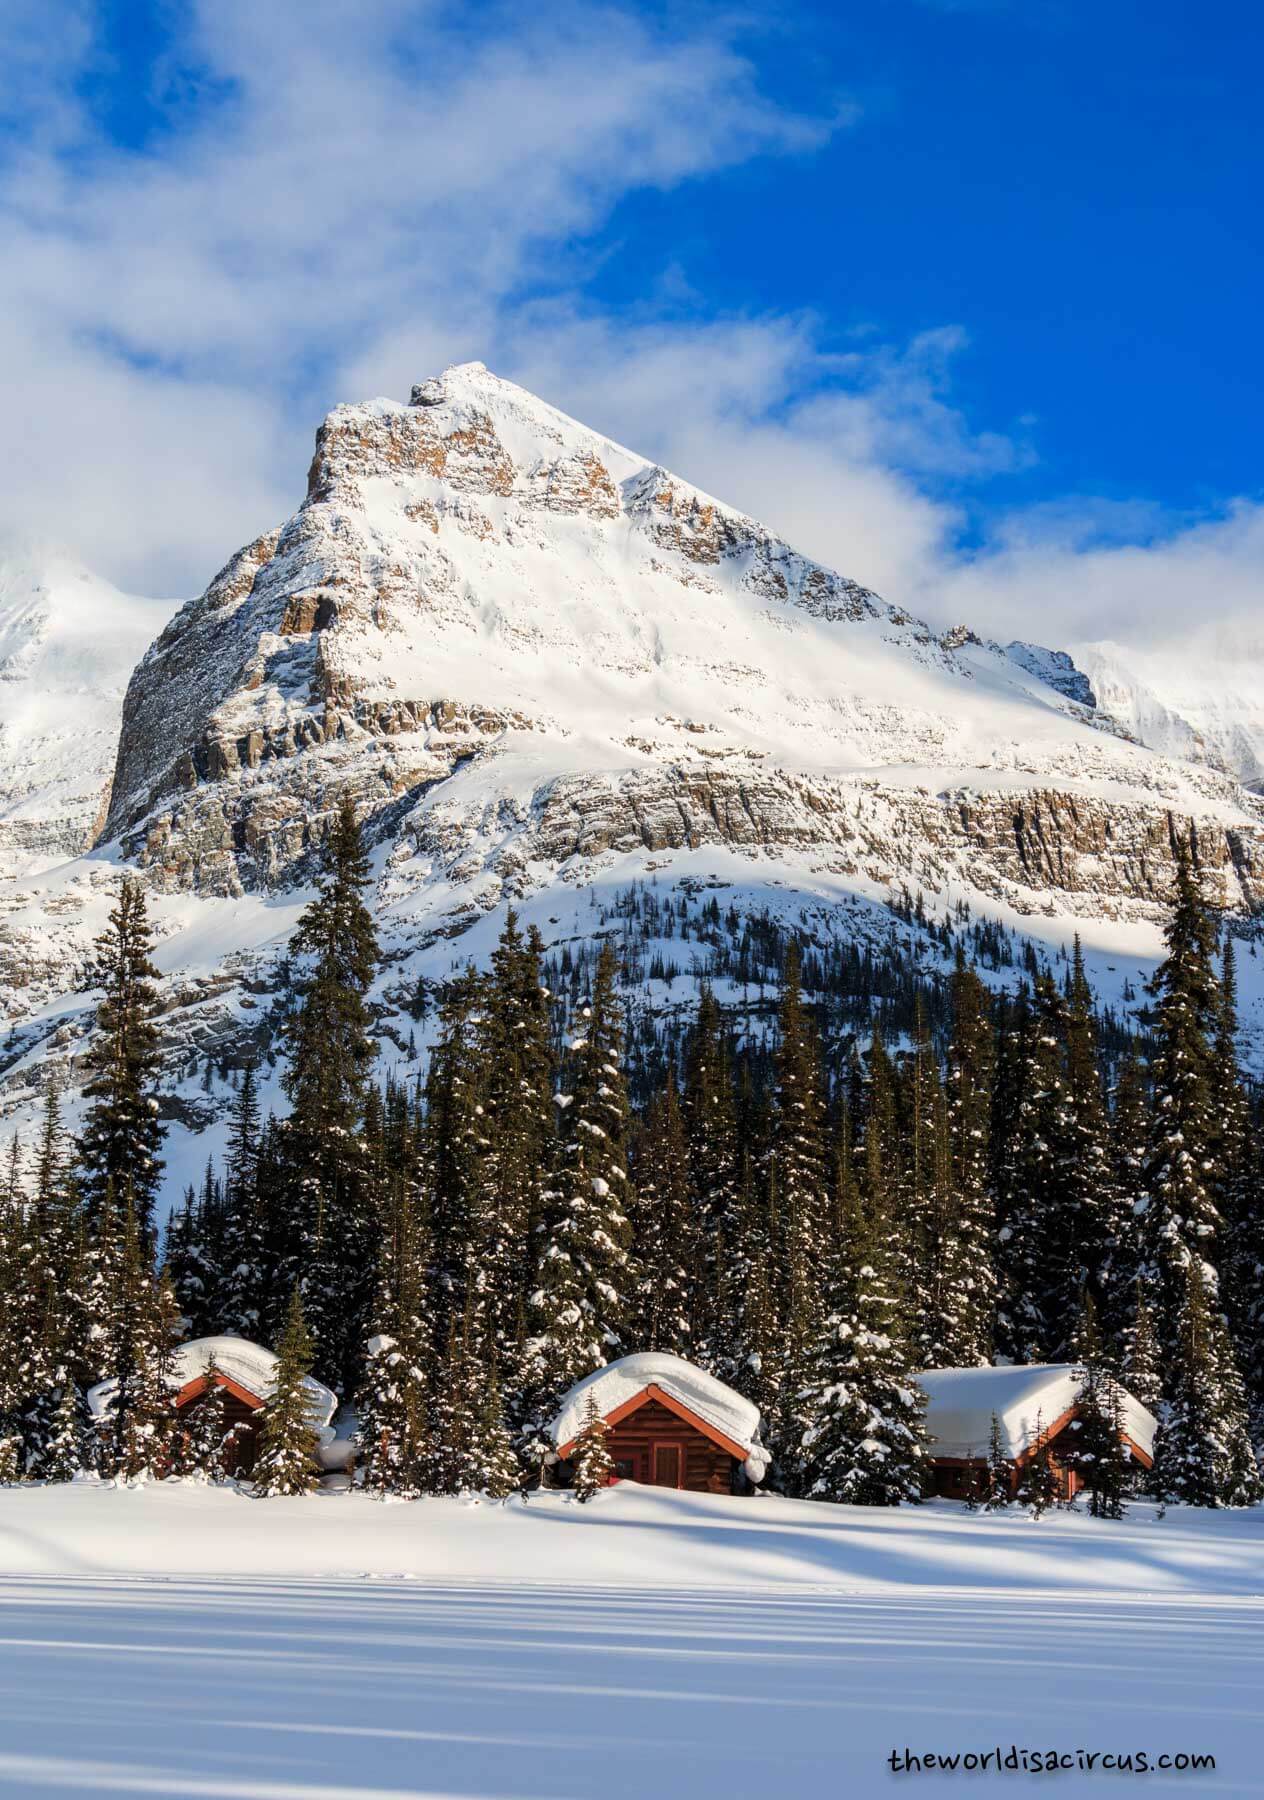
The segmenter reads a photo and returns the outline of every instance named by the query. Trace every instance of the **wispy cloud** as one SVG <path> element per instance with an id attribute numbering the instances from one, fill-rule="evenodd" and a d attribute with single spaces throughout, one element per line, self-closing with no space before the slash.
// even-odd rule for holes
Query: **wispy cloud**
<path id="1" fill-rule="evenodd" d="M 841 343 L 811 315 L 714 315 L 667 243 L 639 306 L 616 315 L 592 303 L 591 268 L 619 250 L 606 227 L 629 192 L 694 182 L 704 209 L 707 177 L 756 156 L 810 156 L 852 115 L 803 116 L 771 101 L 734 28 L 711 17 L 693 33 L 655 31 L 620 6 L 528 11 L 401 1 L 195 0 L 144 75 L 144 119 L 126 143 L 104 130 L 96 101 L 109 73 L 90 0 L 62 0 L 53 31 L 45 7 L 14 0 L 0 14 L 0 339 L 8 427 L 0 436 L 0 530 L 64 542 L 120 584 L 147 591 L 194 592 L 237 544 L 293 509 L 315 423 L 334 400 L 394 392 L 451 361 L 475 356 L 768 522 L 797 545 L 937 619 L 1048 640 L 1175 633 L 1191 608 L 1248 618 L 1264 591 L 1264 513 L 1246 501 L 1207 519 L 1172 519 L 1146 503 L 1070 498 L 994 514 L 983 545 L 963 551 L 963 495 L 1031 466 L 1036 442 L 1021 417 L 1006 431 L 976 429 L 955 396 L 953 375 L 971 346 L 956 323 L 892 344 L 880 330 Z"/>
<path id="2" fill-rule="evenodd" d="M 203 577 L 227 546 L 276 508 L 318 411 L 343 394 L 341 371 L 402 331 L 435 345 L 503 329 L 503 314 L 528 290 L 564 291 L 581 270 L 567 261 L 629 190 L 689 181 L 754 155 L 808 153 L 838 124 L 791 114 L 769 102 L 732 39 L 660 34 L 617 9 L 522 15 L 486 7 L 475 14 L 388 0 L 347 9 L 337 0 L 260 7 L 237 0 L 195 6 L 152 79 L 156 129 L 140 151 L 93 137 L 87 107 L 71 108 L 62 70 L 33 70 L 26 104 L 33 119 L 46 99 L 58 122 L 8 165 L 0 182 L 0 340 L 10 412 L 25 422 L 0 451 L 2 507 L 45 533 L 65 523 L 85 552 L 123 580 L 185 584 Z"/>

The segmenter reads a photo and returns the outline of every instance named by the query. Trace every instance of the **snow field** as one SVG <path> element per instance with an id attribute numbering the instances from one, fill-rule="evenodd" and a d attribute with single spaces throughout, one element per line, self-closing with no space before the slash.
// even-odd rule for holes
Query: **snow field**
<path id="1" fill-rule="evenodd" d="M 889 1752 L 1007 1749 L 1214 1754 L 1215 1774 L 1151 1775 L 1143 1793 L 1264 1794 L 1258 1753 L 1264 1705 L 1264 1511 L 1212 1514 L 1135 1505 L 1118 1525 L 1077 1515 L 969 1514 L 948 1502 L 886 1512 L 766 1498 L 730 1499 L 620 1486 L 584 1508 L 558 1494 L 500 1506 L 445 1500 L 386 1504 L 358 1494 L 256 1502 L 240 1492 L 172 1483 L 125 1491 L 90 1483 L 0 1491 L 0 1795 L 109 1793 L 263 1800 L 402 1800 L 402 1796 L 569 1798 L 867 1795 L 927 1787 L 967 1795 L 990 1790 L 996 1776 L 891 1773 Z M 1073 1773 L 1065 1785 L 1120 1793 L 1119 1775 Z"/>

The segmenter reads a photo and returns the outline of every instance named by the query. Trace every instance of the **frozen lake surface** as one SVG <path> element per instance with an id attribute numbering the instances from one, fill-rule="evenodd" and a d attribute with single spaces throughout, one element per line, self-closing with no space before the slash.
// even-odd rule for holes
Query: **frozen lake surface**
<path id="1" fill-rule="evenodd" d="M 925 1791 L 1264 1794 L 1264 1514 L 1132 1513 L 1116 1526 L 1073 1516 L 970 1515 L 946 1504 L 888 1512 L 616 1489 L 586 1509 L 558 1497 L 505 1508 L 436 1501 L 386 1507 L 358 1496 L 257 1503 L 225 1490 L 166 1488 L 127 1492 L 88 1487 L 0 1492 L 0 1796 L 97 1793 L 275 1800 L 380 1800 L 435 1795 L 599 1800 L 783 1800 Z M 982 1754 L 999 1746 L 1047 1754 L 1214 1754 L 1215 1773 L 1066 1773 L 1049 1788 L 1033 1774 L 891 1772 L 890 1752 Z"/>
<path id="2" fill-rule="evenodd" d="M 387 1800 L 406 1795 L 636 1797 L 865 1794 L 934 1787 L 972 1795 L 991 1776 L 892 1774 L 885 1760 L 892 1748 L 961 1752 L 1013 1745 L 1067 1751 L 1212 1751 L 1217 1773 L 1151 1777 L 1144 1787 L 1190 1794 L 1263 1793 L 1264 1612 L 1250 1600 L 1065 1599 L 1047 1594 L 722 1594 L 429 1586 L 405 1579 L 341 1583 L 123 1578 L 13 1579 L 0 1586 L 0 1792 Z M 1074 1775 L 1066 1782 L 1117 1791 L 1126 1777 Z"/>

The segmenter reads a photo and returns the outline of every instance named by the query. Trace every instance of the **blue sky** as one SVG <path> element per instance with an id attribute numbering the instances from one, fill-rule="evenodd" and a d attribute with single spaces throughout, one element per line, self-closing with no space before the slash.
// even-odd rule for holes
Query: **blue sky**
<path id="1" fill-rule="evenodd" d="M 10 0 L 0 30 L 10 78 L 0 140 L 0 352 L 18 432 L 0 454 L 0 529 L 63 541 L 125 585 L 179 592 L 198 588 L 238 543 L 294 506 L 314 425 L 336 400 L 396 392 L 450 360 L 477 357 L 773 523 L 800 544 L 925 611 L 1035 636 L 1140 635 L 1176 630 L 1191 581 L 1231 620 L 1258 607 L 1264 552 L 1258 434 L 1263 209 L 1257 83 L 1264 24 L 1247 4 L 1192 11 L 1175 0 L 884 0 L 761 11 L 623 5 L 523 10 L 397 0 L 162 3 Z"/>

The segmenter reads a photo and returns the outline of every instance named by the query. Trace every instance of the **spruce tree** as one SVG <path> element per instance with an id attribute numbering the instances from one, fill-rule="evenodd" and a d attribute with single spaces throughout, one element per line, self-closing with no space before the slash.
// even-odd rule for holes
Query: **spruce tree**
<path id="1" fill-rule="evenodd" d="M 1136 1291 L 1132 1322 L 1128 1332 L 1124 1363 L 1124 1384 L 1128 1392 L 1157 1417 L 1162 1399 L 1162 1382 L 1152 1315 L 1139 1285 Z"/>
<path id="2" fill-rule="evenodd" d="M 152 939 L 143 887 L 134 878 L 126 877 L 105 930 L 96 940 L 89 980 L 103 991 L 88 1057 L 88 1078 L 83 1091 L 89 1103 L 79 1149 L 79 1172 L 85 1198 L 93 1214 L 100 1208 L 108 1184 L 131 1195 L 142 1241 L 152 1249 L 154 1241 L 153 1212 L 163 1173 L 160 1152 L 164 1133 L 156 1096 L 160 1067 L 160 1042 L 155 1020 L 159 1005 L 154 983 L 159 973 L 151 960 Z"/>
<path id="3" fill-rule="evenodd" d="M 426 1299 L 430 1242 L 421 1198 L 400 1178 L 393 1196 L 361 1392 L 359 1398 L 359 1440 L 365 1485 L 373 1491 L 411 1498 L 425 1492 L 434 1475 L 434 1452 L 429 1421 L 437 1375 L 433 1351 L 432 1324 Z"/>
<path id="4" fill-rule="evenodd" d="M 426 1116 L 422 1150 L 423 1180 L 430 1196 L 436 1278 L 435 1340 L 442 1345 L 456 1320 L 482 1344 L 495 1338 L 497 1310 L 505 1297 L 507 1270 L 498 1242 L 502 1244 L 500 1202 L 486 1177 L 485 1163 L 492 1144 L 486 1093 L 491 1072 L 483 1053 L 487 985 L 471 968 L 448 985 L 441 1006 L 438 1037 L 432 1054 L 426 1087 Z M 487 1264 L 485 1252 L 494 1260 L 494 1272 Z"/>
<path id="5" fill-rule="evenodd" d="M 559 1172 L 539 1234 L 536 1288 L 531 1297 L 532 1334 L 524 1349 L 524 1391 L 528 1397 L 527 1430 L 538 1433 L 550 1420 L 562 1393 L 583 1376 L 623 1353 L 627 1326 L 629 1249 L 627 1151 L 628 1102 L 623 1067 L 623 1018 L 616 990 L 617 965 L 613 948 L 607 940 L 599 958 L 591 1001 L 580 1010 L 577 1036 L 571 1045 L 571 1090 L 565 1099 Z"/>
<path id="6" fill-rule="evenodd" d="M 589 1501 L 608 1486 L 613 1472 L 613 1465 L 608 1446 L 608 1428 L 598 1409 L 594 1395 L 590 1392 L 587 1398 L 583 1423 L 575 1439 L 571 1454 L 572 1486 L 576 1499 L 582 1503 Z"/>
<path id="7" fill-rule="evenodd" d="M 991 1417 L 985 1484 L 984 1510 L 991 1512 L 1008 1508 L 1013 1498 L 1013 1476 L 1012 1465 L 1004 1452 L 999 1418 L 994 1412 Z"/>
<path id="8" fill-rule="evenodd" d="M 184 1451 L 182 1472 L 195 1474 L 212 1483 L 221 1483 L 227 1479 L 231 1471 L 239 1428 L 229 1425 L 227 1414 L 227 1392 L 220 1379 L 220 1371 L 213 1353 L 208 1356 L 204 1372 L 205 1391 L 193 1407 Z"/>
<path id="9" fill-rule="evenodd" d="M 325 842 L 323 868 L 316 895 L 303 914 L 290 947 L 303 970 L 299 1005 L 285 1032 L 290 1059 L 283 1080 L 292 1110 L 283 1132 L 285 1190 L 296 1267 L 279 1273 L 298 1276 L 311 1325 L 317 1369 L 337 1387 L 356 1386 L 373 1283 L 374 1202 L 362 1133 L 370 1069 L 376 1053 L 368 994 L 377 966 L 377 943 L 372 919 L 363 896 L 371 874 L 349 794 L 344 792 Z"/>
<path id="10" fill-rule="evenodd" d="M 215 1329 L 258 1341 L 266 1334 L 268 1277 L 267 1221 L 259 1177 L 262 1130 L 255 1063 L 249 1060 L 244 1067 L 234 1103 L 228 1143 L 224 1183 L 224 1211 L 218 1287 L 214 1305 Z"/>
<path id="11" fill-rule="evenodd" d="M 989 1181 L 989 1143 L 994 1051 L 987 993 L 977 974 L 959 958 L 950 983 L 952 1022 L 945 1083 L 951 1176 L 951 1188 L 942 1237 L 939 1338 L 934 1357 L 939 1366 L 963 1367 L 989 1363 L 991 1356 L 995 1290 L 993 1198 Z"/>
<path id="12" fill-rule="evenodd" d="M 82 1398 L 72 1380 L 66 1380 L 60 1393 L 51 1431 L 42 1457 L 34 1472 L 42 1479 L 55 1483 L 73 1481 L 86 1467 L 85 1441 Z"/>
<path id="13" fill-rule="evenodd" d="M 1245 1397 L 1227 1331 L 1209 1303 L 1202 1263 L 1192 1258 L 1184 1266 L 1184 1294 L 1177 1322 L 1177 1336 L 1168 1381 L 1168 1396 L 1156 1441 L 1155 1460 L 1156 1487 L 1165 1497 L 1201 1507 L 1254 1505 L 1262 1495 L 1260 1476 L 1249 1433 Z"/>
<path id="14" fill-rule="evenodd" d="M 306 1380 L 312 1369 L 313 1345 L 305 1322 L 300 1292 L 294 1288 L 284 1330 L 278 1345 L 273 1387 L 259 1412 L 257 1453 L 253 1473 L 253 1491 L 260 1496 L 293 1496 L 311 1492 L 317 1484 L 318 1470 L 314 1456 L 315 1435 Z"/>
<path id="15" fill-rule="evenodd" d="M 913 1046 L 903 1066 L 898 1092 L 903 1152 L 899 1174 L 896 1224 L 903 1255 L 901 1285 L 910 1326 L 910 1352 L 915 1368 L 946 1366 L 952 1361 L 949 1337 L 963 1271 L 956 1232 L 958 1221 L 953 1187 L 948 1115 L 924 1007 L 920 997 L 916 1001 Z"/>
<path id="16" fill-rule="evenodd" d="M 694 1302 L 693 1354 L 701 1365 L 722 1378 L 744 1359 L 742 1308 L 758 1246 L 749 1242 L 732 1057 L 723 1015 L 710 983 L 702 982 L 696 1020 L 687 1045 L 682 1102 L 688 1145 L 697 1263 Z"/>
<path id="17" fill-rule="evenodd" d="M 1123 1442 L 1122 1402 L 1118 1387 L 1100 1359 L 1100 1345 L 1088 1333 L 1088 1347 L 1082 1361 L 1076 1396 L 1077 1415 L 1067 1428 L 1069 1465 L 1090 1495 L 1090 1515 L 1117 1520 L 1125 1515 L 1124 1497 L 1129 1481 L 1128 1457 Z"/>
<path id="18" fill-rule="evenodd" d="M 1038 1519 L 1051 1507 L 1057 1505 L 1062 1497 L 1061 1480 L 1052 1458 L 1043 1413 L 1038 1410 L 1035 1423 L 1034 1449 L 1022 1467 L 1016 1497 L 1018 1504 L 1027 1508 L 1033 1518 Z"/>
<path id="19" fill-rule="evenodd" d="M 1062 1061 L 1062 1003 L 1050 979 L 1040 976 L 1032 1002 L 1022 997 L 1013 1012 L 1012 1044 L 1007 1053 L 1007 1083 L 1015 1109 L 1012 1117 L 994 1121 L 994 1140 L 1003 1147 L 998 1171 L 997 1240 L 998 1279 L 997 1350 L 1003 1356 L 1020 1364 L 1044 1360 L 1048 1338 L 1062 1328 L 1062 1318 L 1051 1311 L 1054 1296 L 1064 1289 L 1066 1277 L 1060 1191 L 1055 1176 L 1055 1147 L 1064 1132 L 1066 1100 Z"/>
<path id="20" fill-rule="evenodd" d="M 673 1071 L 669 1071 L 664 1089 L 651 1100 L 638 1138 L 633 1225 L 635 1245 L 632 1318 L 633 1340 L 639 1350 L 663 1350 L 691 1358 L 699 1259 L 704 1254 L 690 1182 L 689 1149 Z"/>
<path id="21" fill-rule="evenodd" d="M 479 1263 L 487 1293 L 486 1322 L 498 1378 L 509 1378 L 518 1368 L 533 1272 L 533 1244 L 543 1216 L 556 1149 L 555 1109 L 553 1103 L 554 1063 L 550 1034 L 549 996 L 541 974 L 542 942 L 534 927 L 524 939 L 512 909 L 493 956 L 485 996 L 479 1048 L 485 1072 L 480 1084 L 484 1114 L 478 1169 Z"/>
<path id="22" fill-rule="evenodd" d="M 787 1463 L 797 1456 L 808 1418 L 799 1410 L 797 1398 L 809 1383 L 814 1346 L 823 1322 L 822 1296 L 831 1253 L 832 1185 L 819 1031 L 803 997 L 799 947 L 793 942 L 787 951 L 778 1016 L 767 1168 L 769 1178 L 772 1299 L 782 1331 L 778 1357 L 783 1393 L 780 1422 L 773 1423 L 774 1452 Z"/>
<path id="23" fill-rule="evenodd" d="M 812 1346 L 809 1381 L 799 1408 L 806 1422 L 799 1449 L 795 1484 L 811 1498 L 861 1505 L 894 1505 L 920 1502 L 930 1462 L 924 1423 L 926 1400 L 910 1376 L 889 1252 L 862 1229 L 855 1241 L 843 1247 L 836 1263 L 831 1306 Z"/>
<path id="24" fill-rule="evenodd" d="M 1218 1299 L 1214 1262 L 1220 1221 L 1215 1201 L 1216 1112 L 1213 1089 L 1213 1042 L 1220 1011 L 1220 997 L 1214 964 L 1215 930 L 1187 845 L 1177 855 L 1175 903 L 1165 931 L 1167 954 L 1148 987 L 1153 1007 L 1153 1126 L 1144 1174 L 1142 1273 L 1154 1292 L 1157 1334 L 1169 1390 L 1180 1380 L 1178 1344 L 1188 1332 L 1186 1268 L 1195 1260 L 1210 1273 L 1212 1302 Z M 1206 1288 L 1206 1274 L 1200 1270 L 1199 1280 Z"/>

